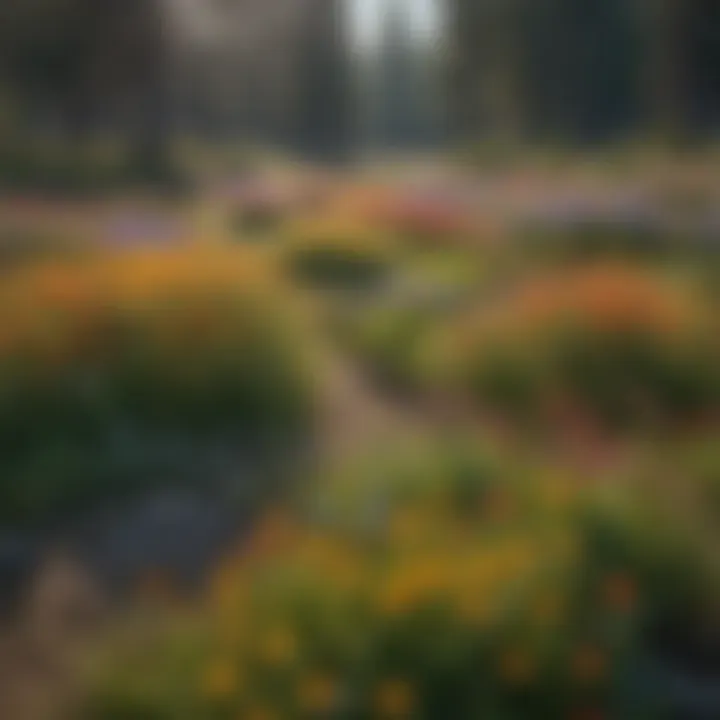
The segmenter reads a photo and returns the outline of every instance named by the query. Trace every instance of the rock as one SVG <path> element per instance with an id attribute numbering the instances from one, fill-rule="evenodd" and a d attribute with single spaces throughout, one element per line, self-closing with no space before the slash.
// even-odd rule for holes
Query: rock
<path id="1" fill-rule="evenodd" d="M 7 619 L 11 620 L 20 611 L 28 592 L 39 563 L 39 552 L 36 544 L 29 539 L 19 534 L 9 533 L 0 536 L 0 621 Z"/>

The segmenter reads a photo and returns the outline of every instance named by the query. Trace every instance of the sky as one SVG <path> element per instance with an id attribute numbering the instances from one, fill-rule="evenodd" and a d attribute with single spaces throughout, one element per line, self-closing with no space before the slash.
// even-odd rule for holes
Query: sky
<path id="1" fill-rule="evenodd" d="M 364 46 L 371 46 L 378 40 L 380 21 L 383 13 L 389 3 L 398 0 L 351 0 L 354 31 L 357 42 Z M 439 13 L 438 6 L 441 0 L 404 0 L 411 9 L 411 21 L 415 34 L 419 37 L 430 35 L 439 23 Z"/>

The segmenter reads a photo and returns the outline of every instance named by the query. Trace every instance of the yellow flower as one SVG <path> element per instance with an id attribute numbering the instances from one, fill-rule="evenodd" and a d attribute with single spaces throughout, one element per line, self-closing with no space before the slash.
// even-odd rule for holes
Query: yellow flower
<path id="1" fill-rule="evenodd" d="M 263 660 L 273 666 L 281 666 L 290 664 L 297 658 L 297 642 L 295 637 L 288 629 L 275 629 L 268 634 L 263 640 L 260 647 L 260 653 Z"/>
<path id="2" fill-rule="evenodd" d="M 515 648 L 506 651 L 501 655 L 498 670 L 502 679 L 509 684 L 514 685 L 525 685 L 531 682 L 535 675 L 535 664 L 530 654 L 526 650 Z"/>
<path id="3" fill-rule="evenodd" d="M 548 477 L 544 479 L 541 486 L 542 496 L 543 500 L 550 508 L 561 509 L 567 508 L 572 502 L 577 492 L 577 485 L 571 478 L 555 473 L 551 473 Z"/>
<path id="4" fill-rule="evenodd" d="M 212 579 L 209 594 L 214 604 L 219 608 L 234 609 L 243 598 L 245 592 L 246 586 L 245 578 L 238 571 L 238 567 L 228 562 L 221 565 Z"/>
<path id="5" fill-rule="evenodd" d="M 487 626 L 492 618 L 493 612 L 493 603 L 486 592 L 479 593 L 470 591 L 465 591 L 461 590 L 458 595 L 455 601 L 454 606 L 460 620 L 469 625 L 475 627 Z"/>
<path id="6" fill-rule="evenodd" d="M 233 663 L 227 660 L 220 660 L 212 663 L 203 671 L 200 682 L 200 688 L 203 695 L 208 698 L 213 699 L 224 699 L 234 695 L 239 689 L 240 685 L 237 671 Z"/>
<path id="7" fill-rule="evenodd" d="M 379 605 L 381 612 L 390 615 L 402 614 L 411 610 L 420 603 L 438 596 L 449 589 L 448 583 L 450 579 L 449 567 L 447 563 L 443 562 L 443 558 L 433 558 L 427 557 L 407 564 L 396 571 L 380 589 L 379 598 Z"/>
<path id="8" fill-rule="evenodd" d="M 549 625 L 553 625 L 561 619 L 562 613 L 563 602 L 560 596 L 555 593 L 546 593 L 538 598 L 532 609 L 532 617 L 538 624 L 545 627 Z"/>
<path id="9" fill-rule="evenodd" d="M 414 691 L 410 683 L 403 680 L 389 680 L 381 684 L 378 688 L 375 695 L 375 709 L 381 718 L 406 718 L 411 717 L 416 704 L 416 699 Z"/>
<path id="10" fill-rule="evenodd" d="M 322 675 L 313 675 L 302 680 L 298 688 L 298 704 L 305 711 L 312 713 L 325 713 L 332 709 L 336 702 L 338 694 L 336 682 L 330 677 Z"/>
<path id="11" fill-rule="evenodd" d="M 505 549 L 505 558 L 503 564 L 503 576 L 507 573 L 506 578 L 519 577 L 532 570 L 539 557 L 538 546 L 527 542 L 519 542 L 509 545 Z"/>
<path id="12" fill-rule="evenodd" d="M 273 711 L 263 707 L 251 707 L 236 719 L 239 720 L 278 720 L 278 716 Z"/>
<path id="13" fill-rule="evenodd" d="M 412 509 L 397 513 L 391 520 L 390 529 L 390 536 L 393 543 L 400 545 L 413 543 L 422 537 L 427 525 L 427 519 L 422 512 Z"/>
<path id="14" fill-rule="evenodd" d="M 303 564 L 307 564 L 313 571 L 322 573 L 336 585 L 346 589 L 350 589 L 358 585 L 362 578 L 361 558 L 340 540 L 329 535 L 310 534 L 299 548 L 298 558 Z"/>

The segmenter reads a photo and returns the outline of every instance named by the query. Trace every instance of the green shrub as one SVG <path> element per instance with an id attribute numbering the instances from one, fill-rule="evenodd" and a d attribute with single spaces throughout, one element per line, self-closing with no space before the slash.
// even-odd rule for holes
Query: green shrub
<path id="1" fill-rule="evenodd" d="M 677 426 L 717 414 L 720 385 L 717 360 L 720 349 L 713 335 L 710 308 L 702 296 L 642 271 L 619 266 L 596 266 L 530 280 L 505 296 L 495 307 L 477 310 L 457 321 L 438 341 L 445 349 L 451 371 L 459 375 L 461 385 L 482 405 L 493 407 L 518 419 L 561 420 L 561 424 L 585 416 L 612 427 L 669 423 Z"/>
<path id="2" fill-rule="evenodd" d="M 542 221 L 534 221 L 531 226 L 522 230 L 522 248 L 536 257 L 544 257 L 553 260 L 587 260 L 607 258 L 660 259 L 669 255 L 673 250 L 680 251 L 683 247 L 680 240 L 667 227 L 663 227 L 657 219 L 647 218 L 634 218 L 573 217 L 545 225 Z"/>
<path id="3" fill-rule="evenodd" d="M 96 146 L 90 145 L 80 147 L 46 142 L 37 142 L 21 137 L 14 145 L 4 143 L 0 150 L 0 187 L 12 190 L 28 190 L 61 195 L 95 195 L 133 187 L 163 189 L 175 192 L 186 192 L 189 188 L 189 178 L 177 165 L 173 158 L 151 159 L 145 155 L 133 156 L 126 148 L 100 145 Z"/>
<path id="4" fill-rule="evenodd" d="M 179 251 L 127 253 L 120 257 L 93 257 L 84 262 L 47 264 L 12 275 L 0 291 L 0 446 L 2 450 L 1 512 L 11 522 L 44 515 L 70 499 L 117 489 L 154 474 L 159 482 L 178 470 L 190 448 L 232 443 L 239 450 L 303 437 L 310 415 L 310 387 L 302 350 L 279 289 L 252 259 L 242 254 L 193 248 Z M 177 464 L 163 467 L 163 455 Z"/>
<path id="5" fill-rule="evenodd" d="M 286 256 L 287 265 L 292 275 L 301 281 L 315 287 L 360 289 L 376 287 L 388 278 L 393 266 L 393 251 L 386 239 L 371 229 L 333 218 L 302 222 L 298 226 L 290 228 Z"/>
<path id="6" fill-rule="evenodd" d="M 433 325 L 433 318 L 428 310 L 412 308 L 392 308 L 383 307 L 369 310 L 360 310 L 353 318 L 343 317 L 339 328 L 340 342 L 365 371 L 382 387 L 394 392 L 418 391 L 427 385 L 423 363 L 424 343 Z"/>
<path id="7" fill-rule="evenodd" d="M 270 233 L 280 230 L 289 212 L 286 202 L 279 198 L 259 196 L 261 197 L 251 197 L 238 203 L 231 211 L 230 223 L 235 233 L 241 237 L 251 237 L 266 236 Z"/>

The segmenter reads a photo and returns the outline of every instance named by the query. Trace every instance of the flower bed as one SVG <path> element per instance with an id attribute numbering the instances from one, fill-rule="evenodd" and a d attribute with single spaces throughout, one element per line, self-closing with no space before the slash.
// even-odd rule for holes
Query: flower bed
<path id="1" fill-rule="evenodd" d="M 415 196 L 397 197 L 389 200 L 375 212 L 375 219 L 379 224 L 417 248 L 437 249 L 464 245 L 473 234 L 473 222 L 462 206 L 446 199 L 427 194 L 419 194 Z"/>
<path id="2" fill-rule="evenodd" d="M 302 515 L 273 515 L 258 527 L 251 543 L 221 567 L 200 618 L 183 619 L 139 642 L 117 641 L 111 661 L 95 671 L 86 717 L 99 720 L 132 716 L 173 720 L 183 718 L 448 718 L 495 717 L 510 720 L 532 717 L 605 717 L 641 711 L 646 718 L 657 699 L 626 691 L 629 674 L 643 651 L 642 637 L 646 622 L 696 571 L 671 525 L 654 524 L 652 504 L 630 484 L 584 482 L 565 468 L 497 460 L 468 449 L 439 454 L 429 450 L 393 464 L 368 465 L 313 495 Z"/>
<path id="3" fill-rule="evenodd" d="M 653 274 L 616 264 L 590 267 L 530 279 L 509 292 L 489 308 L 481 308 L 457 320 L 441 340 L 452 373 L 458 374 L 462 387 L 480 403 L 520 419 L 546 420 L 585 414 L 614 427 L 659 422 L 682 423 L 715 417 L 719 408 L 718 346 L 709 304 L 702 296 Z"/>

